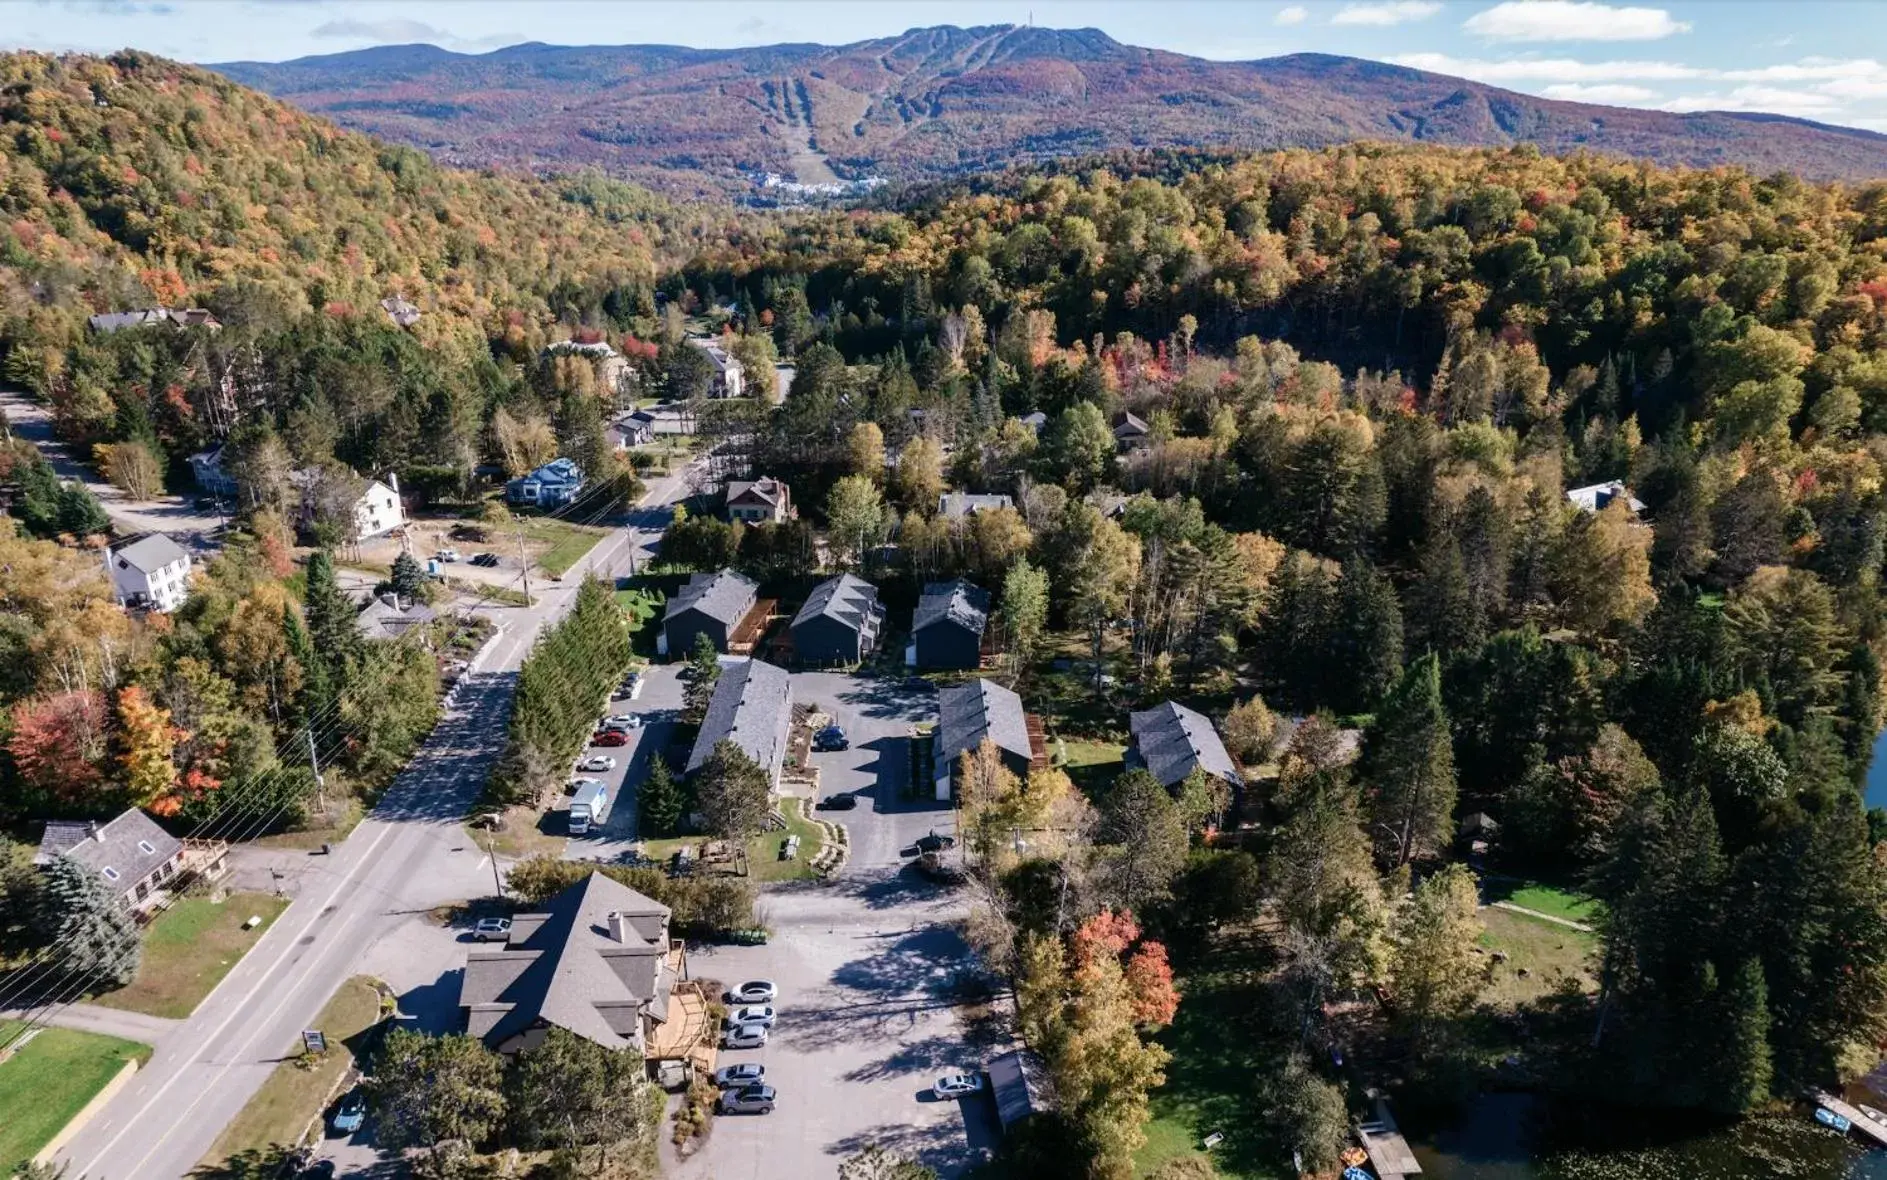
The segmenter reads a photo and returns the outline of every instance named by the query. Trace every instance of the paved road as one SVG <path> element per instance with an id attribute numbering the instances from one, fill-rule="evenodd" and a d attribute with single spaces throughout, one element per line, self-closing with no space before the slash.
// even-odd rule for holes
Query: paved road
<path id="1" fill-rule="evenodd" d="M 185 1023 L 180 1020 L 126 1011 L 85 1003 L 74 1003 L 42 1017 L 46 1023 L 56 1027 L 117 1037 L 153 1046 L 163 1043 Z M 23 1019 L 35 1014 L 27 1009 L 0 1010 L 0 1017 Z"/>
<path id="2" fill-rule="evenodd" d="M 434 906 L 488 892 L 491 867 L 460 822 L 500 751 L 517 669 L 540 627 L 567 611 L 585 569 L 607 575 L 627 566 L 631 548 L 644 546 L 666 517 L 664 506 L 685 492 L 683 472 L 654 484 L 629 526 L 607 536 L 562 583 L 552 583 L 532 608 L 488 608 L 504 630 L 463 681 L 457 700 L 375 811 L 304 879 L 303 890 L 239 965 L 157 1051 L 148 1066 L 59 1154 L 75 1174 L 94 1180 L 144 1180 L 183 1176 L 194 1168 L 278 1062 L 296 1052 L 300 1030 L 309 1027 L 339 983 L 393 955 L 408 979 L 432 980 L 433 998 L 443 994 L 463 955 L 452 939 L 413 940 L 410 929 Z"/>
<path id="3" fill-rule="evenodd" d="M 23 390 L 0 387 L 0 408 L 13 435 L 34 443 L 61 479 L 83 483 L 99 498 L 115 527 L 123 534 L 160 531 L 202 553 L 217 547 L 215 535 L 225 522 L 219 515 L 197 513 L 192 500 L 182 496 L 165 496 L 149 501 L 132 501 L 119 489 L 102 480 L 93 469 L 73 455 L 67 445 L 53 436 L 51 411 Z"/>

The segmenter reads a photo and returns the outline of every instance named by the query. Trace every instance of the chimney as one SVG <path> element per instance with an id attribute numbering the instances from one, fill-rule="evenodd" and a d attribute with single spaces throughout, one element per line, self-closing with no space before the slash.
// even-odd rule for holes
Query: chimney
<path id="1" fill-rule="evenodd" d="M 88 831 L 88 838 L 95 840 L 100 840 L 100 825 L 96 820 L 88 821 L 87 827 Z"/>
<path id="2" fill-rule="evenodd" d="M 616 941 L 626 945 L 631 942 L 631 928 L 628 915 L 619 911 L 613 911 L 608 914 L 607 920 L 611 937 Z"/>
<path id="3" fill-rule="evenodd" d="M 389 487 L 397 497 L 400 493 L 400 486 L 398 477 L 396 472 L 389 471 L 386 481 Z"/>

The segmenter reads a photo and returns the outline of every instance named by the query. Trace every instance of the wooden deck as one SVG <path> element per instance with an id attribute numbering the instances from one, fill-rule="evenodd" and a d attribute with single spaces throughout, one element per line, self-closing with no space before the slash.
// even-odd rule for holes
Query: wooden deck
<path id="1" fill-rule="evenodd" d="M 1850 1121 L 1854 1132 L 1872 1141 L 1879 1146 L 1887 1147 L 1887 1126 L 1867 1116 L 1856 1107 L 1825 1091 L 1815 1091 L 1812 1095 L 1813 1101 Z"/>
<path id="2" fill-rule="evenodd" d="M 1372 1167 L 1380 1180 L 1398 1180 L 1402 1177 L 1419 1174 L 1422 1170 L 1406 1140 L 1399 1130 L 1385 1100 L 1376 1096 L 1374 1103 L 1374 1118 L 1358 1124 L 1357 1130 Z"/>
<path id="3" fill-rule="evenodd" d="M 766 598 L 759 599 L 729 636 L 728 645 L 729 654 L 751 655 L 776 615 L 779 604 L 779 599 Z"/>

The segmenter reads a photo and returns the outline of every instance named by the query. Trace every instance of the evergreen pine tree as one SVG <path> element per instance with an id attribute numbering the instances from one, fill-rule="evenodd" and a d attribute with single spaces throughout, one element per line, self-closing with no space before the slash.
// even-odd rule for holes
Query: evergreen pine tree
<path id="1" fill-rule="evenodd" d="M 308 692 L 309 715 L 317 715 L 344 692 L 363 643 L 356 624 L 357 612 L 353 603 L 338 585 L 329 551 L 321 548 L 311 555 L 307 564 L 304 612 L 310 641 L 318 664 L 325 672 L 322 697 Z"/>
<path id="2" fill-rule="evenodd" d="M 141 944 L 135 920 L 128 908 L 97 873 L 76 861 L 60 855 L 47 866 L 40 901 L 40 927 L 48 943 L 61 943 L 65 949 L 60 968 L 69 979 L 90 979 L 94 987 L 114 988 L 128 985 L 136 975 L 141 956 Z"/>
<path id="3" fill-rule="evenodd" d="M 80 537 L 110 531 L 110 520 L 97 497 L 84 484 L 74 481 L 61 489 L 58 498 L 58 531 Z"/>
<path id="4" fill-rule="evenodd" d="M 1440 533 L 1429 542 L 1422 555 L 1420 577 L 1410 590 L 1409 649 L 1413 652 L 1432 652 L 1445 657 L 1462 648 L 1477 647 L 1482 638 L 1460 547 L 1452 535 Z"/>
<path id="5" fill-rule="evenodd" d="M 1328 686 L 1328 700 L 1338 711 L 1365 712 L 1393 685 L 1401 670 L 1403 653 L 1403 616 L 1392 584 L 1371 562 L 1359 556 L 1345 562 L 1335 588 L 1328 657 L 1322 664 Z"/>
<path id="6" fill-rule="evenodd" d="M 417 598 L 423 591 L 425 580 L 424 570 L 411 554 L 403 551 L 395 559 L 391 568 L 390 577 L 391 586 L 395 594 L 407 599 Z"/>
<path id="7" fill-rule="evenodd" d="M 1727 1114 L 1741 1114 L 1770 1100 L 1773 1069 L 1768 1039 L 1771 1021 L 1768 1005 L 1768 991 L 1760 958 L 1747 958 L 1732 976 L 1721 997 L 1721 1068 L 1710 1072 L 1718 1087 L 1713 1106 Z"/>
<path id="8" fill-rule="evenodd" d="M 680 786 L 676 782 L 665 757 L 658 751 L 652 758 L 648 776 L 640 788 L 640 805 L 641 835 L 645 837 L 663 837 L 675 834 L 684 812 L 685 802 Z"/>
<path id="9" fill-rule="evenodd" d="M 1384 859 L 1398 865 L 1436 854 L 1449 843 L 1457 790 L 1448 720 L 1441 700 L 1439 659 L 1431 652 L 1412 663 L 1381 707 L 1365 738 L 1362 772 L 1369 796 L 1370 824 Z"/>

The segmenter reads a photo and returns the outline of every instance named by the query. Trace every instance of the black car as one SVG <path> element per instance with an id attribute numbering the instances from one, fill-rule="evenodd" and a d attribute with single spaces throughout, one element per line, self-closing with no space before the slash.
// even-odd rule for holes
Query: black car
<path id="1" fill-rule="evenodd" d="M 501 559 L 495 554 L 487 552 L 477 554 L 470 559 L 471 564 L 483 567 L 495 567 L 499 565 Z"/>
<path id="2" fill-rule="evenodd" d="M 849 793 L 841 793 L 827 796 L 819 800 L 816 806 L 816 810 L 848 810 L 855 809 L 858 804 L 857 796 Z"/>
<path id="3" fill-rule="evenodd" d="M 826 726 L 815 734 L 812 741 L 812 750 L 819 752 L 848 750 L 849 740 L 842 727 L 835 724 Z"/>

